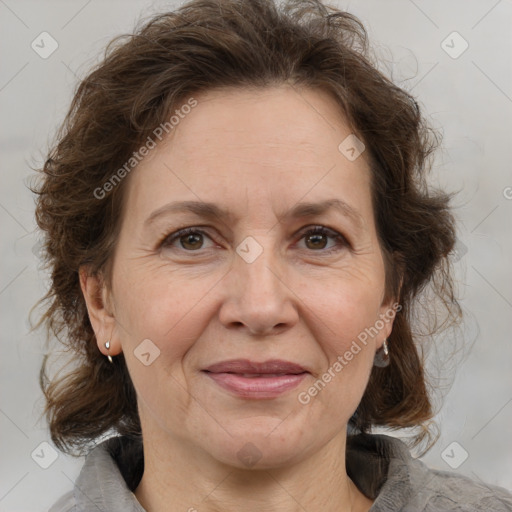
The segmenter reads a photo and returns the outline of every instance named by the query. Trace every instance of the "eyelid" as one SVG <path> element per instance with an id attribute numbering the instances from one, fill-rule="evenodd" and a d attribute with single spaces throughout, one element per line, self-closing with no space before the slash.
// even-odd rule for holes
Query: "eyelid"
<path id="1" fill-rule="evenodd" d="M 334 247 L 327 249 L 311 250 L 312 253 L 318 252 L 320 254 L 328 254 L 339 249 L 340 244 L 351 249 L 351 245 L 347 238 L 341 233 L 334 229 L 324 225 L 314 224 L 312 225 L 304 226 L 294 236 L 294 238 L 299 237 L 298 243 L 308 234 L 323 234 L 338 241 L 338 247 Z M 188 234 L 199 234 L 208 238 L 213 242 L 215 242 L 211 236 L 204 230 L 209 228 L 209 226 L 189 226 L 174 231 L 163 236 L 158 245 L 159 248 L 171 246 L 171 243 Z M 181 250 L 189 253 L 200 252 L 201 248 L 195 251 L 178 248 Z"/>
<path id="2" fill-rule="evenodd" d="M 316 234 L 324 234 L 336 240 L 343 245 L 351 249 L 352 247 L 347 237 L 340 232 L 334 229 L 324 225 L 314 224 L 316 225 L 310 225 L 303 228 L 298 232 L 300 236 L 299 241 L 301 241 L 305 235 L 309 233 Z M 329 249 L 314 251 L 310 252 L 327 253 L 334 252 L 340 248 L 333 247 Z"/>
<path id="3" fill-rule="evenodd" d="M 196 234 L 200 234 L 204 236 L 209 238 L 213 241 L 211 236 L 204 230 L 207 227 L 203 226 L 190 226 L 188 227 L 184 227 L 166 234 L 162 237 L 158 245 L 159 248 L 169 246 L 175 241 L 184 236 L 191 233 Z M 197 251 L 187 251 L 183 249 L 186 252 L 199 252 Z"/>

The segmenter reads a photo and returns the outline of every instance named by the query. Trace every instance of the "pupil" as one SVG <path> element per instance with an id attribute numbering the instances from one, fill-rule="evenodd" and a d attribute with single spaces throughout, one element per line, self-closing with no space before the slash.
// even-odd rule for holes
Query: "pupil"
<path id="1" fill-rule="evenodd" d="M 197 242 L 200 242 L 200 236 L 202 235 L 196 234 L 188 234 L 190 235 L 185 235 L 183 245 L 185 246 L 190 243 L 193 247 L 191 248 L 196 248 L 197 248 Z M 194 247 L 194 243 L 196 246 Z"/>
<path id="2" fill-rule="evenodd" d="M 325 236 L 322 234 L 313 234 L 315 235 L 310 235 L 308 238 L 309 241 L 313 240 L 314 245 L 317 241 L 320 241 L 318 240 Z M 325 244 L 326 243 L 324 243 L 321 248 L 325 247 Z M 325 242 L 325 238 L 324 241 Z M 316 239 L 316 242 L 315 241 Z M 318 248 L 318 245 L 317 246 Z"/>

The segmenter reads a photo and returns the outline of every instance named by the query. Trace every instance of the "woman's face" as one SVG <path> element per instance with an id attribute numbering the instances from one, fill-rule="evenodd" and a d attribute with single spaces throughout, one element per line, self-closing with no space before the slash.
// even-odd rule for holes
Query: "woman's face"
<path id="1" fill-rule="evenodd" d="M 124 215 L 113 264 L 111 289 L 104 292 L 106 309 L 92 317 L 101 350 L 106 339 L 111 339 L 111 356 L 123 351 L 136 391 L 143 430 L 171 443 L 178 442 L 231 465 L 242 467 L 255 459 L 261 467 L 274 467 L 300 460 L 326 446 L 335 436 L 342 435 L 364 392 L 372 367 L 374 354 L 391 330 L 390 303 L 384 304 L 385 271 L 374 222 L 370 190 L 370 175 L 365 153 L 356 159 L 358 148 L 351 150 L 351 134 L 333 100 L 322 92 L 281 87 L 257 91 L 219 90 L 195 96 L 198 104 L 175 125 L 166 143 L 154 148 L 129 177 Z M 252 370 L 235 365 L 210 373 L 204 370 L 215 364 L 237 359 L 260 363 L 278 359 L 301 366 L 307 373 L 284 367 L 252 368 L 254 374 L 266 371 L 268 376 L 242 376 Z M 179 205 L 184 202 L 196 203 L 191 209 Z M 189 234 L 176 233 L 183 228 L 191 228 Z M 325 210 L 321 205 L 338 200 Z M 301 208 L 306 202 L 319 207 Z M 312 232 L 315 226 L 325 231 Z"/>

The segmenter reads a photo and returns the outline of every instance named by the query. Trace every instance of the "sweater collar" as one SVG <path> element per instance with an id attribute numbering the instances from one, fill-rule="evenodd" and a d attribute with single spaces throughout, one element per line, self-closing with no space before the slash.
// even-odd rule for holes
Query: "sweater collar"
<path id="1" fill-rule="evenodd" d="M 105 512 L 146 512 L 134 494 L 142 476 L 144 468 L 142 439 L 119 436 L 104 441 L 93 448 L 86 458 L 84 465 L 74 487 L 74 495 L 80 512 L 90 511 Z M 411 481 L 411 464 L 421 467 L 422 463 L 413 459 L 406 444 L 398 439 L 386 435 L 366 434 L 356 434 L 347 437 L 346 460 L 347 473 L 361 491 L 369 498 L 375 500 L 370 512 L 378 512 L 388 510 L 400 510 L 407 502 L 412 493 L 415 482 Z"/>

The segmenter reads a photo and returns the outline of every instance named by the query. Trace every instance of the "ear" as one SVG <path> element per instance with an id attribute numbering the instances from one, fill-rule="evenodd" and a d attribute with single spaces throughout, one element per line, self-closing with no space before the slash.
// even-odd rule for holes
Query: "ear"
<path id="1" fill-rule="evenodd" d="M 111 308 L 109 299 L 110 293 L 102 276 L 91 272 L 87 266 L 82 266 L 79 270 L 80 285 L 86 304 L 90 321 L 95 334 L 99 350 L 105 355 L 115 356 L 121 352 L 121 344 L 115 333 L 116 322 L 114 313 Z M 105 341 L 110 341 L 110 350 L 105 349 Z"/>
<path id="2" fill-rule="evenodd" d="M 394 298 L 382 305 L 379 311 L 379 318 L 376 323 L 376 325 L 378 321 L 378 327 L 382 327 L 379 331 L 379 333 L 376 339 L 376 348 L 379 349 L 387 338 L 389 337 L 392 331 L 395 317 L 397 312 L 401 310 L 402 306 Z"/>
<path id="3" fill-rule="evenodd" d="M 401 293 L 403 281 L 403 274 L 401 274 L 400 280 L 397 292 L 398 297 L 393 296 L 389 300 L 383 301 L 379 311 L 379 320 L 384 324 L 380 330 L 376 340 L 376 347 L 377 349 L 381 348 L 383 343 L 391 334 L 396 314 L 402 309 L 402 305 L 399 302 L 399 298 L 401 297 Z"/>

